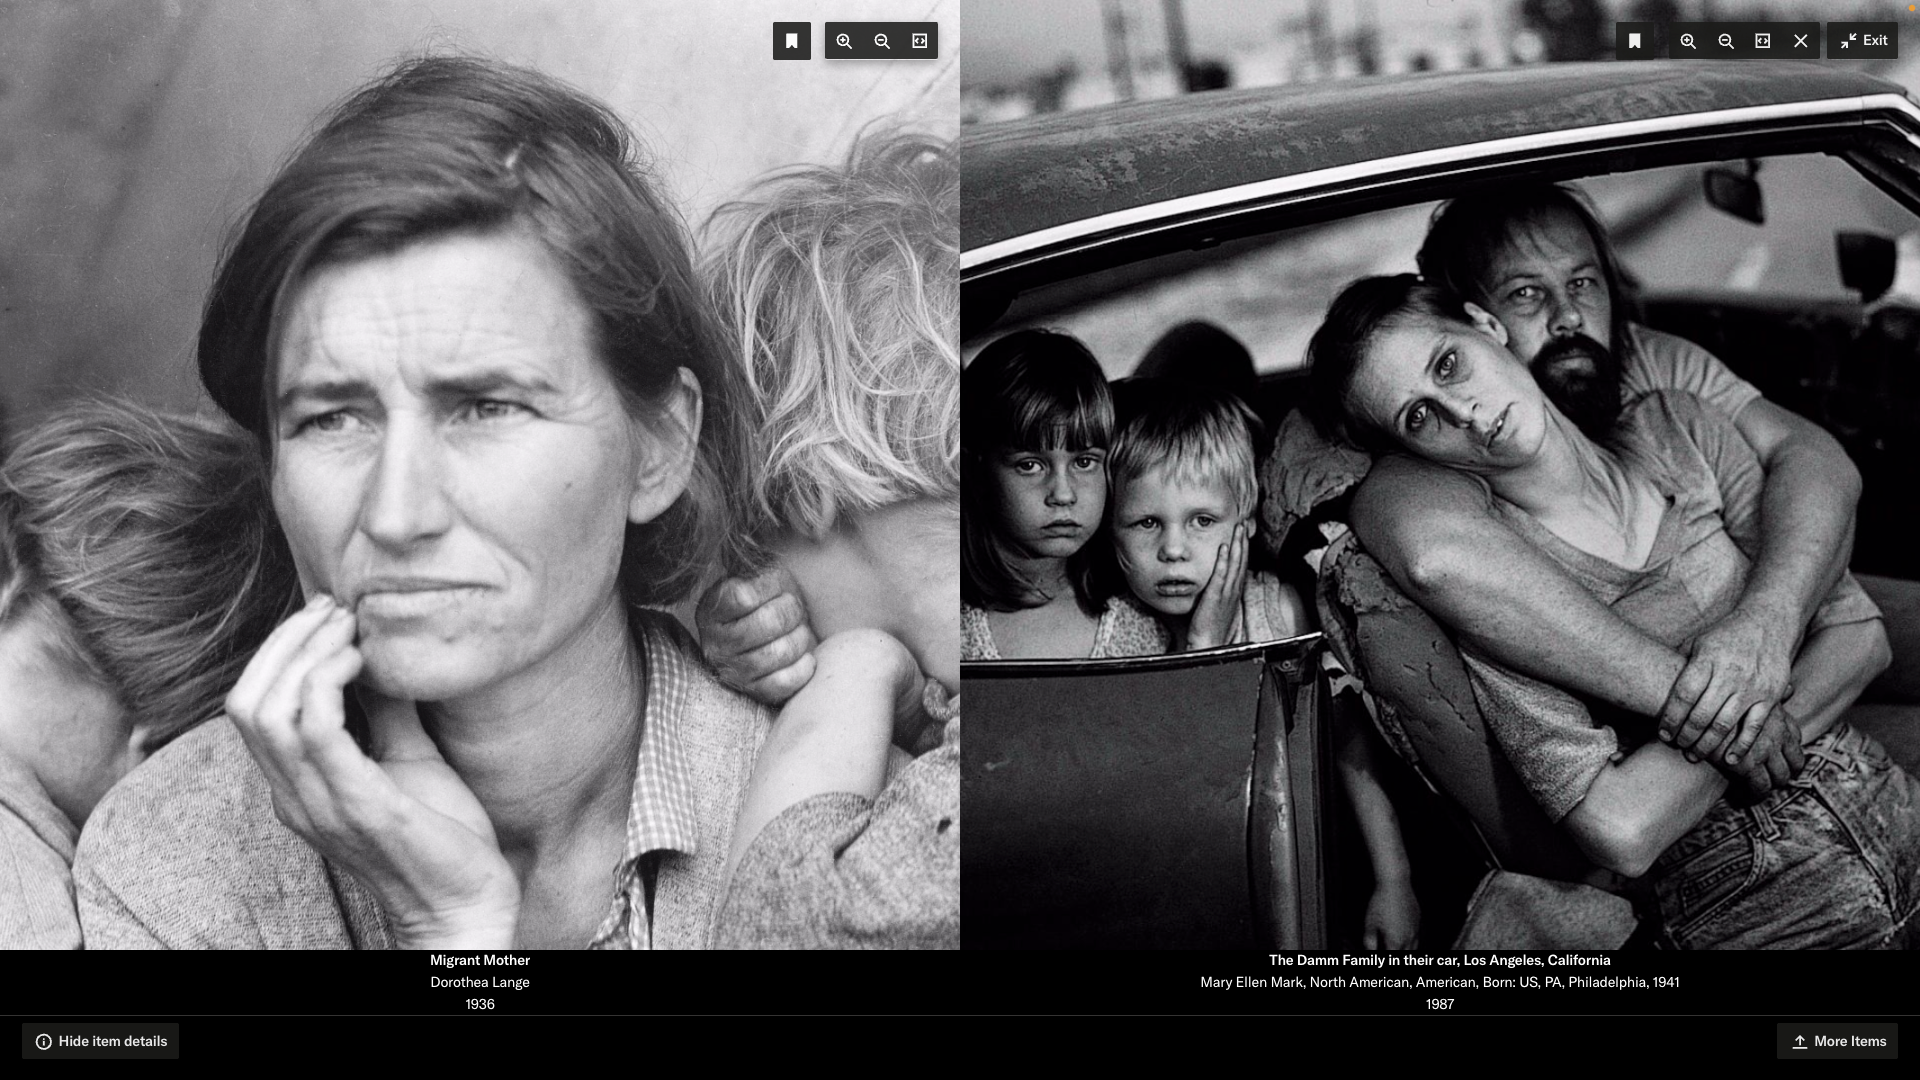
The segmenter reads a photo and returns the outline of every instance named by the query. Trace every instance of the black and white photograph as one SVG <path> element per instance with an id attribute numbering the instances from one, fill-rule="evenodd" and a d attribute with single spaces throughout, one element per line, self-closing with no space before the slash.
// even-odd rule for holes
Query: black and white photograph
<path id="1" fill-rule="evenodd" d="M 1897 1057 L 1899 953 L 1920 948 L 1920 9 L 1849 0 L 0 0 L 0 946 L 25 1058 L 377 1056 L 579 1046 L 604 1030 L 761 1032 L 768 1017 L 879 1034 L 961 1017 L 1063 1033 L 1069 1019 L 1257 1018 L 1278 1039 L 1435 1060 L 1524 1037 L 1663 1052 Z M 608 952 L 664 951 L 642 975 Z"/>
<path id="2" fill-rule="evenodd" d="M 89 1 L 0 3 L 0 691 L 0 949 L 119 950 L 956 949 L 959 945 L 959 1 L 693 5 L 654 0 Z M 893 59 L 832 57 L 823 19 L 912 21 Z"/>
<path id="3" fill-rule="evenodd" d="M 963 867 L 968 949 L 1216 949 L 1266 954 L 1478 950 L 1912 949 L 1920 944 L 1920 565 L 1913 542 L 1920 406 L 1920 62 L 1882 48 L 1897 24 L 1848 40 L 1835 20 L 1912 20 L 1908 7 L 1651 0 L 1090 0 L 1046 5 L 969 0 L 962 92 L 963 372 L 962 669 L 973 720 L 962 776 L 971 829 Z M 1750 42 L 1680 41 L 1688 21 L 1770 20 Z"/>

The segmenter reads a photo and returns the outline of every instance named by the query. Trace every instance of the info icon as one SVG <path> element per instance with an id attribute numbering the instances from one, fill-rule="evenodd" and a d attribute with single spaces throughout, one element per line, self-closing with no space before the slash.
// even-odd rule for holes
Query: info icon
<path id="1" fill-rule="evenodd" d="M 811 60 L 811 22 L 773 22 L 773 60 Z"/>

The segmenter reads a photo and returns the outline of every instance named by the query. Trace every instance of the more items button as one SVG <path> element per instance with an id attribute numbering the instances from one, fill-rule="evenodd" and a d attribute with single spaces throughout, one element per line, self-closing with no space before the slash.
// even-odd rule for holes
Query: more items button
<path id="1" fill-rule="evenodd" d="M 22 1059 L 179 1059 L 180 1024 L 132 1021 L 93 1021 L 89 1022 L 26 1022 L 21 1025 Z"/>
<path id="2" fill-rule="evenodd" d="M 1853 1022 L 1820 1020 L 1776 1023 L 1776 1057 L 1782 1059 L 1898 1059 L 1898 1024 L 1888 1022 Z"/>

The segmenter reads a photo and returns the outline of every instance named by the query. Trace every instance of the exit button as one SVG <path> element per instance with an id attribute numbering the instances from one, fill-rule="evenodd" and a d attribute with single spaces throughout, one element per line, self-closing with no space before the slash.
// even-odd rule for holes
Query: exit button
<path id="1" fill-rule="evenodd" d="M 1827 55 L 1828 60 L 1871 59 L 1898 59 L 1898 24 L 1894 22 L 1827 22 Z"/>

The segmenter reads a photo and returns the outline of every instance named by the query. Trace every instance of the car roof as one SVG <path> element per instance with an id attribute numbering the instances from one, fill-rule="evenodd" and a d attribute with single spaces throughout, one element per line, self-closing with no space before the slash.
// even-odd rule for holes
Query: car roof
<path id="1" fill-rule="evenodd" d="M 1392 157 L 1551 132 L 1735 109 L 1904 93 L 1899 86 L 1853 68 L 1813 62 L 1683 62 L 1647 61 L 1539 65 L 1493 70 L 1351 79 L 1238 91 L 1223 91 L 968 127 L 961 137 L 963 249 L 976 250 L 1057 226 L 1232 187 Z"/>

